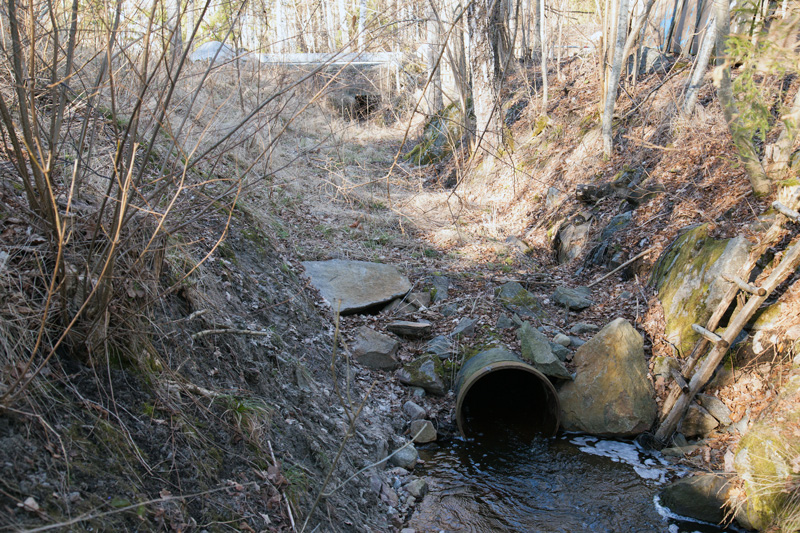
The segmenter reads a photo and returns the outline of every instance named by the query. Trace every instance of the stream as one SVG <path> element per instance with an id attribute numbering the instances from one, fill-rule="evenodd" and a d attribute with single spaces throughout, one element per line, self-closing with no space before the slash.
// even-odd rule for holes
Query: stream
<path id="1" fill-rule="evenodd" d="M 431 485 L 429 493 L 419 505 L 408 526 L 420 532 L 552 532 L 677 533 L 741 531 L 735 528 L 723 529 L 718 526 L 683 520 L 658 505 L 656 497 L 662 485 L 686 473 L 669 464 L 654 452 L 646 452 L 633 443 L 573 435 L 552 438 L 536 437 L 530 441 L 507 435 L 492 442 L 478 443 L 455 439 L 443 445 L 432 445 L 418 450 L 424 463 L 418 466 L 419 474 L 425 476 Z"/>

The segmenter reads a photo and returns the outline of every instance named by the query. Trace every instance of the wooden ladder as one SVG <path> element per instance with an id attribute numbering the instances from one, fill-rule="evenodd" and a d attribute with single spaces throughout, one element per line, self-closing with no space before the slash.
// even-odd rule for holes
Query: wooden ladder
<path id="1" fill-rule="evenodd" d="M 707 383 L 740 332 L 770 294 L 800 266 L 800 239 L 785 250 L 779 263 L 758 287 L 747 282 L 755 265 L 768 248 L 779 242 L 787 234 L 784 225 L 787 220 L 800 222 L 800 214 L 796 210 L 800 202 L 800 198 L 792 198 L 788 206 L 774 201 L 773 206 L 779 214 L 774 222 L 751 252 L 736 277 L 723 278 L 731 284 L 705 327 L 693 323 L 692 329 L 701 335 L 680 372 L 673 372 L 674 380 L 663 406 L 660 424 L 655 433 L 655 446 L 660 447 L 666 446 L 695 396 Z M 733 301 L 741 292 L 747 296 L 747 302 L 732 319 L 722 335 L 714 332 Z M 714 345 L 697 371 L 694 369 L 710 345 Z"/>

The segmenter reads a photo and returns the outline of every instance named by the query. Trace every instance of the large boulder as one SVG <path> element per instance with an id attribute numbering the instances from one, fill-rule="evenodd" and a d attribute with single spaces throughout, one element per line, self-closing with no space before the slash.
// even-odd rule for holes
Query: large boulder
<path id="1" fill-rule="evenodd" d="M 618 318 L 607 325 L 574 353 L 573 361 L 576 365 L 575 380 L 563 385 L 559 392 L 562 410 L 562 427 L 568 431 L 579 431 L 595 435 L 627 437 L 634 436 L 650 429 L 655 419 L 657 411 L 653 385 L 648 378 L 648 370 L 644 354 L 642 337 L 626 319 Z"/>
<path id="2" fill-rule="evenodd" d="M 411 290 L 411 284 L 406 276 L 402 275 L 394 266 L 385 264 L 345 260 L 332 260 L 328 261 L 308 261 L 302 263 L 312 284 L 332 307 L 334 311 L 338 311 L 342 314 L 349 314 L 368 310 L 404 295 Z"/>
<path id="3" fill-rule="evenodd" d="M 800 484 L 800 398 L 800 370 L 794 370 L 787 380 L 783 391 L 769 409 L 740 440 L 736 450 L 734 464 L 737 474 L 745 481 L 746 502 L 737 519 L 747 527 L 763 530 L 769 527 L 776 531 L 795 531 L 796 521 L 792 527 L 787 521 L 798 512 L 798 501 L 797 488 Z"/>
<path id="4" fill-rule="evenodd" d="M 687 354 L 700 337 L 691 327 L 694 323 L 704 325 L 722 299 L 730 284 L 722 279 L 723 275 L 734 276 L 748 257 L 750 245 L 743 237 L 728 239 L 714 239 L 709 237 L 709 224 L 703 224 L 690 229 L 677 238 L 660 257 L 651 277 L 651 282 L 656 288 L 663 307 L 666 323 L 665 334 L 668 341 L 678 348 L 681 355 Z"/>
<path id="5" fill-rule="evenodd" d="M 729 493 L 732 487 L 726 478 L 711 474 L 702 474 L 680 479 L 664 488 L 660 494 L 661 504 L 667 507 L 676 514 L 702 521 L 714 523 L 721 523 L 725 517 Z"/>

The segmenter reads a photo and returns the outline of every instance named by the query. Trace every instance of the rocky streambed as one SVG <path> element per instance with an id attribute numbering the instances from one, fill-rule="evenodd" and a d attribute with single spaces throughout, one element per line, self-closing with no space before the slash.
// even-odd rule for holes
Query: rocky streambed
<path id="1" fill-rule="evenodd" d="M 658 414 L 658 399 L 674 365 L 670 358 L 647 356 L 649 337 L 624 317 L 602 322 L 582 320 L 583 312 L 605 297 L 602 290 L 543 282 L 539 278 L 477 280 L 459 273 L 417 275 L 413 283 L 392 266 L 338 260 L 307 263 L 309 277 L 331 309 L 351 314 L 341 317 L 342 339 L 359 375 L 403 384 L 402 394 L 394 394 L 390 402 L 400 434 L 387 439 L 384 466 L 371 475 L 370 487 L 385 505 L 393 523 L 417 531 L 489 531 L 498 530 L 605 531 L 727 531 L 735 513 L 745 528 L 754 526 L 745 507 L 735 508 L 736 493 L 734 457 L 747 456 L 733 445 L 750 426 L 720 392 L 732 382 L 725 368 L 693 406 L 664 453 L 648 452 L 632 440 L 652 430 Z M 481 352 L 501 347 L 546 375 L 559 390 L 562 428 L 570 433 L 551 439 L 518 440 L 515 435 L 489 435 L 468 442 L 462 439 L 453 423 L 456 394 L 451 388 L 463 363 Z M 699 268 L 701 275 L 736 268 L 714 262 L 734 260 L 742 254 L 726 254 L 726 242 L 681 238 L 695 250 L 704 245 L 714 249 L 708 254 L 681 254 L 670 248 L 665 255 L 670 264 L 654 285 L 685 320 L 699 320 L 711 303 L 698 300 L 697 292 L 709 290 L 697 276 L 677 274 Z M 710 476 L 690 476 L 698 465 L 691 457 L 725 454 L 725 468 Z"/>

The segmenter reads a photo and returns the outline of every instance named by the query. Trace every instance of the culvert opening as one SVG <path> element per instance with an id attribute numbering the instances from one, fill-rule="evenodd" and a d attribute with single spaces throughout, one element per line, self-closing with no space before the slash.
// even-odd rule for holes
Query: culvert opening
<path id="1" fill-rule="evenodd" d="M 457 424 L 464 437 L 485 440 L 501 439 L 512 436 L 530 439 L 536 435 L 553 436 L 558 430 L 560 419 L 560 407 L 556 391 L 548 379 L 534 368 L 524 363 L 510 361 L 479 368 L 462 383 L 458 394 L 456 410 Z"/>

